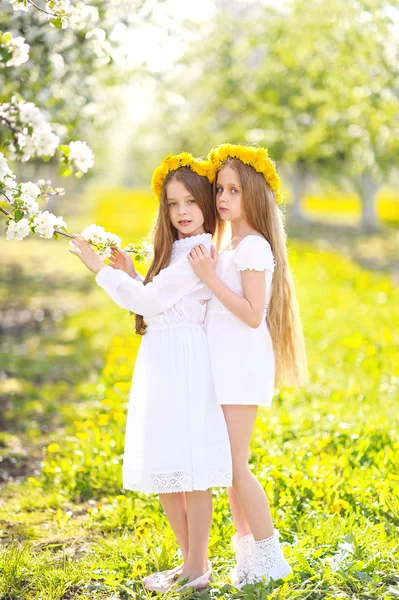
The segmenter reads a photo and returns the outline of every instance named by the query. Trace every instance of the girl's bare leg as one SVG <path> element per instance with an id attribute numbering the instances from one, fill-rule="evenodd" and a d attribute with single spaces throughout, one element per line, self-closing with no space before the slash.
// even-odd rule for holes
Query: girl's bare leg
<path id="1" fill-rule="evenodd" d="M 212 498 L 210 489 L 205 491 L 195 491 L 186 493 L 188 536 L 189 540 L 188 545 L 188 557 L 185 561 L 182 573 L 180 577 L 182 579 L 189 577 L 189 582 L 205 574 L 208 569 L 208 546 L 212 515 Z"/>
<path id="2" fill-rule="evenodd" d="M 178 493 L 160 494 L 159 496 L 162 507 L 175 535 L 177 541 L 182 553 L 184 562 L 188 559 L 189 549 L 188 529 L 187 516 L 186 496 L 185 492 L 176 492 Z M 175 575 L 181 571 L 182 567 L 179 564 L 178 566 L 165 572 L 165 577 L 172 579 Z"/>
<path id="3" fill-rule="evenodd" d="M 228 487 L 227 491 L 230 507 L 234 523 L 239 537 L 244 537 L 252 533 L 251 531 L 242 509 L 242 508 L 236 493 L 233 487 Z"/>
<path id="4" fill-rule="evenodd" d="M 232 455 L 233 471 L 233 488 L 235 495 L 231 497 L 233 501 L 232 510 L 233 518 L 240 536 L 251 532 L 255 540 L 263 540 L 273 535 L 274 531 L 270 509 L 267 497 L 262 487 L 250 470 L 248 465 L 249 455 L 249 447 L 257 412 L 257 406 L 241 405 L 224 405 L 223 409 L 229 435 Z"/>

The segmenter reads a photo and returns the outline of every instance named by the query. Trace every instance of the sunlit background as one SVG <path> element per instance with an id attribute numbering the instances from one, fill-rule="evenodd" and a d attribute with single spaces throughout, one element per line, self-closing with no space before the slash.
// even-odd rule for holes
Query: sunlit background
<path id="1" fill-rule="evenodd" d="M 252 443 L 251 465 L 267 491 L 286 555 L 294 570 L 293 579 L 273 587 L 273 598 L 385 598 L 399 596 L 398 559 L 399 498 L 398 493 L 399 192 L 398 186 L 399 114 L 399 3 L 380 0 L 288 0 L 279 2 L 248 0 L 91 0 L 71 4 L 96 6 L 99 16 L 63 30 L 49 27 L 45 16 L 32 7 L 27 13 L 15 12 L 6 0 L 0 3 L 0 30 L 24 36 L 30 47 L 30 60 L 18 68 L 0 69 L 0 102 L 8 102 L 14 93 L 40 106 L 63 140 L 85 140 L 96 154 L 95 166 L 80 180 L 57 175 L 58 160 L 10 163 L 20 182 L 48 178 L 66 188 L 66 196 L 51 199 L 45 208 L 65 217 L 71 232 L 95 223 L 122 237 L 123 245 L 147 240 L 157 205 L 150 188 L 151 173 L 166 153 L 186 150 L 203 157 L 213 145 L 227 142 L 266 145 L 282 177 L 290 261 L 300 302 L 309 359 L 310 384 L 299 390 L 278 390 L 271 410 L 261 410 Z M 145 598 L 139 579 L 148 572 L 175 564 L 180 556 L 156 498 L 124 493 L 121 488 L 123 433 L 132 370 L 140 339 L 133 334 L 132 319 L 109 301 L 80 262 L 68 252 L 68 241 L 30 237 L 20 242 L 7 241 L 0 235 L 2 289 L 0 295 L 0 599 Z M 217 582 L 226 581 L 233 560 L 230 540 L 233 530 L 225 493 L 216 491 L 210 554 Z M 215 584 L 211 598 L 266 598 L 264 591 L 239 596 Z M 7 155 L 10 131 L 0 123 L 0 151 Z"/>

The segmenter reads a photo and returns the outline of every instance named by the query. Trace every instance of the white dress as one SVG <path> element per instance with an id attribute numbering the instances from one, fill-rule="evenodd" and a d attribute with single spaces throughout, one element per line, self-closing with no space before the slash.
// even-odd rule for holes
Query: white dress
<path id="1" fill-rule="evenodd" d="M 267 406 L 271 404 L 274 391 L 275 369 L 274 353 L 271 338 L 265 318 L 257 329 L 252 328 L 229 311 L 216 297 L 212 296 L 208 303 L 205 322 L 205 330 L 207 336 L 217 400 L 220 405 L 258 405 Z M 238 295 L 244 296 L 240 271 L 248 270 L 265 271 L 266 299 L 264 314 L 266 318 L 267 306 L 270 300 L 274 262 L 271 246 L 264 238 L 256 235 L 247 235 L 234 250 L 225 250 L 220 253 L 216 272 L 223 282 Z"/>
<path id="2" fill-rule="evenodd" d="M 123 488 L 150 493 L 160 493 L 205 490 L 213 486 L 230 486 L 232 482 L 231 455 L 228 434 L 222 410 L 216 400 L 212 378 L 208 347 L 203 326 L 207 300 L 211 293 L 194 273 L 187 259 L 188 251 L 201 242 L 210 250 L 211 234 L 201 234 L 174 242 L 171 263 L 146 285 L 123 272 L 107 266 L 97 274 L 96 281 L 119 306 L 144 316 L 148 327 L 143 337 L 136 361 L 130 397 L 125 435 L 125 448 L 123 466 Z"/>

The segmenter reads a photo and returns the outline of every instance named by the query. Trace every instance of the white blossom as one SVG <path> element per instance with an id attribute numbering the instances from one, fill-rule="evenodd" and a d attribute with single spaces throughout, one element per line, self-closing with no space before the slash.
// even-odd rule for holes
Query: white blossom
<path id="1" fill-rule="evenodd" d="M 63 218 L 64 217 L 58 216 L 55 220 L 54 225 L 57 229 L 61 229 L 63 228 L 67 229 L 67 224 Z"/>
<path id="2" fill-rule="evenodd" d="M 47 3 L 47 7 L 49 11 L 56 12 L 67 12 L 72 9 L 71 8 L 70 0 L 49 0 Z"/>
<path id="3" fill-rule="evenodd" d="M 13 8 L 14 11 L 17 11 L 28 12 L 29 8 L 29 6 L 27 2 L 27 0 L 11 0 L 10 3 Z"/>
<path id="4" fill-rule="evenodd" d="M 120 247 L 121 243 L 121 241 L 120 237 L 115 234 L 109 233 L 107 233 L 106 236 L 106 242 L 110 244 L 112 246 L 116 246 Z"/>
<path id="5" fill-rule="evenodd" d="M 29 217 L 36 215 L 39 211 L 39 207 L 38 203 L 36 199 L 40 194 L 40 188 L 32 182 L 27 182 L 20 185 L 21 193 L 19 199 L 22 204 L 24 211 L 28 213 Z"/>
<path id="6" fill-rule="evenodd" d="M 11 201 L 11 204 L 13 200 L 13 196 L 17 191 L 17 184 L 15 181 L 15 176 L 13 175 L 11 176 L 6 176 L 3 181 L 4 188 L 3 190 L 4 192 Z"/>
<path id="7" fill-rule="evenodd" d="M 68 157 L 71 162 L 75 165 L 77 169 L 83 173 L 86 173 L 88 169 L 94 165 L 94 155 L 92 151 L 88 146 L 86 142 L 75 141 L 69 144 L 70 152 Z"/>
<path id="8" fill-rule="evenodd" d="M 37 201 L 33 200 L 30 196 L 26 196 L 26 198 L 23 194 L 20 199 L 23 203 L 23 207 L 22 208 L 28 213 L 29 217 L 31 217 L 35 215 L 39 212 L 39 206 Z"/>
<path id="9" fill-rule="evenodd" d="M 35 155 L 35 147 L 34 140 L 28 135 L 21 133 L 17 133 L 17 143 L 20 151 L 22 151 L 22 156 L 19 158 L 24 162 L 28 161 L 31 157 Z M 10 153 L 13 158 L 18 158 L 17 149 L 14 144 L 10 144 L 9 149 Z"/>
<path id="10" fill-rule="evenodd" d="M 111 257 L 112 253 L 112 250 L 110 246 L 107 246 L 103 248 L 98 250 L 97 253 L 102 259 L 106 259 Z"/>
<path id="11" fill-rule="evenodd" d="M 95 23 L 99 21 L 99 12 L 97 8 L 93 6 L 87 5 L 82 2 L 78 2 L 74 7 L 73 13 L 70 19 L 70 25 L 72 29 L 81 31 L 91 29 Z"/>
<path id="12" fill-rule="evenodd" d="M 60 141 L 59 137 L 55 134 L 53 132 L 49 124 L 45 122 L 41 127 L 35 130 L 33 137 L 36 152 L 38 156 L 53 156 L 58 148 Z"/>
<path id="13" fill-rule="evenodd" d="M 46 8 L 49 13 L 48 18 L 50 20 L 56 17 L 60 19 L 62 29 L 66 29 L 69 24 L 71 13 L 71 9 L 70 0 L 49 0 L 46 4 Z M 54 26 L 51 22 L 50 26 Z"/>
<path id="14" fill-rule="evenodd" d="M 47 211 L 37 213 L 35 216 L 32 223 L 36 233 L 41 237 L 49 239 L 53 237 L 55 224 L 57 219 L 55 215 Z"/>
<path id="15" fill-rule="evenodd" d="M 109 258 L 111 255 L 111 246 L 121 246 L 121 239 L 116 235 L 105 231 L 103 227 L 92 224 L 84 229 L 81 234 L 84 238 L 95 246 L 95 250 L 101 258 Z"/>
<path id="16" fill-rule="evenodd" d="M 24 37 L 19 36 L 14 38 L 13 38 L 5 45 L 7 49 L 12 53 L 12 57 L 7 61 L 6 66 L 9 67 L 17 67 L 23 64 L 29 60 L 29 45 L 25 43 Z"/>
<path id="17" fill-rule="evenodd" d="M 28 181 L 30 182 L 22 183 L 20 185 L 22 194 L 31 196 L 34 200 L 35 199 L 39 196 L 40 192 L 40 188 L 35 183 Z"/>
<path id="18" fill-rule="evenodd" d="M 148 260 L 154 256 L 154 249 L 153 244 L 147 243 L 149 242 L 144 241 L 142 244 L 142 251 L 144 258 Z"/>
<path id="19" fill-rule="evenodd" d="M 44 118 L 38 107 L 32 102 L 18 101 L 17 106 L 19 113 L 19 120 L 24 124 L 39 125 L 44 122 Z"/>
<path id="20" fill-rule="evenodd" d="M 0 151 L 0 181 L 2 181 L 7 177 L 11 177 L 13 174 L 11 170 L 8 166 L 7 160 L 6 160 L 4 156 Z"/>
<path id="21" fill-rule="evenodd" d="M 6 239 L 9 240 L 21 241 L 21 240 L 29 235 L 30 231 L 29 222 L 27 218 L 24 218 L 17 222 L 11 220 L 9 223 L 6 232 Z"/>
<path id="22" fill-rule="evenodd" d="M 81 232 L 81 236 L 87 240 L 87 241 L 91 241 L 98 244 L 102 244 L 105 236 L 105 232 L 104 227 L 93 224 L 88 226 Z"/>

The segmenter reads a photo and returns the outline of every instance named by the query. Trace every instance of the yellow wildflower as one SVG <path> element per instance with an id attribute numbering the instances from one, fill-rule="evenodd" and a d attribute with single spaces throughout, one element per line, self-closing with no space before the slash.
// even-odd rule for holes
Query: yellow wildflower
<path id="1" fill-rule="evenodd" d="M 229 158 L 236 158 L 242 161 L 244 164 L 252 166 L 257 172 L 262 173 L 271 190 L 275 193 L 276 202 L 281 203 L 283 199 L 280 189 L 280 179 L 273 163 L 270 159 L 266 148 L 228 144 L 223 144 L 209 151 L 208 158 L 208 162 L 211 168 L 210 181 L 214 180 L 216 172 L 220 169 L 221 165 Z"/>
<path id="2" fill-rule="evenodd" d="M 52 443 L 47 447 L 47 451 L 51 453 L 55 453 L 59 451 L 60 450 L 60 446 L 56 443 Z"/>
<path id="3" fill-rule="evenodd" d="M 154 192 L 158 199 L 160 199 L 163 183 L 169 173 L 183 167 L 188 167 L 194 172 L 201 176 L 206 176 L 211 183 L 212 173 L 210 171 L 208 161 L 195 159 L 191 153 L 183 152 L 177 155 L 169 154 L 162 160 L 161 164 L 154 171 L 151 184 Z"/>

